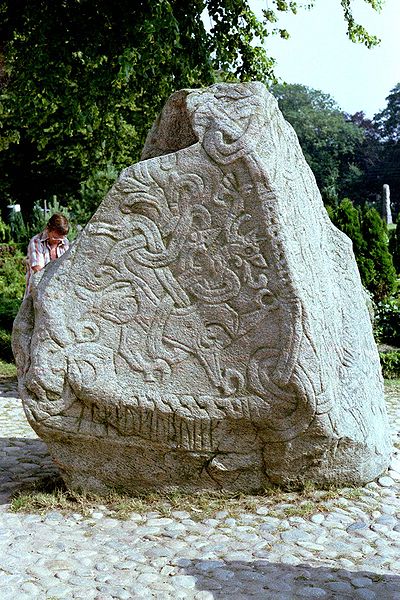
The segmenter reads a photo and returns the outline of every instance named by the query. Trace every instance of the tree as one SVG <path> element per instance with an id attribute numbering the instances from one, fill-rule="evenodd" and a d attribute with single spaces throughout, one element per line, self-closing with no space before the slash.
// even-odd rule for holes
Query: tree
<path id="1" fill-rule="evenodd" d="M 357 150 L 354 163 L 355 167 L 358 171 L 358 177 L 348 181 L 346 186 L 348 194 L 356 204 L 363 205 L 366 201 L 370 203 L 375 201 L 377 194 L 381 192 L 383 183 L 381 168 L 383 157 L 383 152 L 384 146 L 379 129 L 374 120 L 368 119 L 361 110 L 350 117 L 351 122 L 359 128 L 363 133 L 363 139 Z"/>
<path id="2" fill-rule="evenodd" d="M 369 290 L 375 274 L 374 265 L 370 258 L 366 258 L 367 246 L 362 234 L 361 225 L 361 215 L 359 211 L 348 198 L 344 198 L 335 210 L 331 211 L 330 217 L 334 224 L 352 240 L 353 245 L 353 249 L 363 285 Z"/>
<path id="3" fill-rule="evenodd" d="M 374 121 L 380 130 L 382 137 L 394 143 L 400 142 L 400 83 L 398 83 L 390 92 L 387 98 L 386 97 L 387 104 L 386 108 L 374 117 Z"/>
<path id="4" fill-rule="evenodd" d="M 4 17 L 0 37 L 7 40 L 5 56 L 9 78 L 2 95 L 2 115 L 4 148 L 2 164 L 7 166 L 4 193 L 19 200 L 24 207 L 40 197 L 78 196 L 81 184 L 98 170 L 105 170 L 110 162 L 119 169 L 138 159 L 145 135 L 163 100 L 176 87 L 191 86 L 196 80 L 211 84 L 213 79 L 210 57 L 204 44 L 194 42 L 204 36 L 204 27 L 197 17 L 198 5 L 184 12 L 178 5 L 175 12 L 166 0 L 135 3 L 124 0 L 116 4 L 105 2 L 56 1 L 49 4 L 44 0 L 2 2 Z"/>
<path id="5" fill-rule="evenodd" d="M 392 230 L 391 235 L 389 239 L 389 249 L 392 255 L 393 259 L 393 263 L 397 273 L 400 274 L 400 215 L 397 216 L 396 226 L 394 230 Z"/>
<path id="6" fill-rule="evenodd" d="M 353 241 L 353 249 L 363 284 L 373 295 L 376 302 L 392 295 L 397 290 L 397 278 L 391 254 L 389 250 L 387 228 L 384 222 L 375 208 L 371 208 L 365 205 L 363 209 L 355 207 L 349 199 L 345 198 L 335 210 L 330 207 L 329 214 L 333 223 Z"/>
<path id="7" fill-rule="evenodd" d="M 357 170 L 356 159 L 357 152 L 364 140 L 364 134 L 362 129 L 347 119 L 346 115 L 341 111 L 332 97 L 320 91 L 299 84 L 274 86 L 272 90 L 286 119 L 291 123 L 297 134 L 307 161 L 313 171 L 325 202 L 329 204 L 336 204 L 339 197 L 346 195 L 349 189 L 361 175 Z"/>
<path id="8" fill-rule="evenodd" d="M 361 173 L 359 180 L 349 187 L 349 195 L 358 203 L 375 201 L 377 194 L 381 194 L 383 184 L 389 184 L 391 193 L 391 203 L 394 214 L 398 214 L 400 207 L 400 82 L 391 91 L 387 98 L 387 106 L 371 120 L 366 118 L 363 112 L 358 112 L 351 116 L 351 121 L 363 130 L 364 140 L 357 152 L 356 159 L 356 165 Z"/>
<path id="9" fill-rule="evenodd" d="M 391 191 L 391 200 L 395 208 L 395 213 L 400 213 L 400 82 L 391 91 L 386 99 L 387 103 L 387 107 L 373 118 L 381 137 L 381 161 L 375 171 L 375 175 L 381 185 L 385 183 L 389 184 Z"/>
<path id="10" fill-rule="evenodd" d="M 297 3 L 275 0 L 259 21 L 250 9 L 248 0 L 143 0 L 139 2 L 120 0 L 115 2 L 79 0 L 0 0 L 0 168 L 2 172 L 0 191 L 3 201 L 16 200 L 28 213 L 36 200 L 56 196 L 64 201 L 80 197 L 80 191 L 85 182 L 109 182 L 109 175 L 138 159 L 148 128 L 170 93 L 176 89 L 211 84 L 217 75 L 223 79 L 259 79 L 265 82 L 274 81 L 274 63 L 262 45 L 269 34 L 276 33 L 286 38 L 288 33 L 277 26 L 277 15 L 281 12 L 297 10 Z M 378 41 L 354 21 L 349 0 L 341 0 L 351 39 L 371 46 Z M 206 9 L 212 25 L 209 33 L 204 27 L 202 15 Z M 364 0 L 376 10 L 380 9 L 380 0 Z"/>
<path id="11" fill-rule="evenodd" d="M 365 258 L 372 261 L 374 269 L 368 288 L 374 295 L 375 300 L 379 301 L 386 297 L 391 296 L 397 290 L 397 280 L 396 271 L 393 265 L 393 260 L 389 251 L 387 229 L 386 225 L 375 208 L 371 208 L 365 207 L 362 216 L 362 232 L 366 245 Z"/>
<path id="12" fill-rule="evenodd" d="M 361 228 L 360 212 L 354 206 L 352 202 L 348 198 L 344 198 L 334 212 L 334 224 L 352 240 L 353 244 L 353 249 L 357 257 L 361 256 L 365 253 L 366 245 L 362 235 Z"/>

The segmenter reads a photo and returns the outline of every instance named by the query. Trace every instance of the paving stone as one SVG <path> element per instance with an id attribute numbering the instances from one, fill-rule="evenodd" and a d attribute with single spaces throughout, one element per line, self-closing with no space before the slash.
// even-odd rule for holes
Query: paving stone
<path id="1" fill-rule="evenodd" d="M 318 599 L 327 598 L 328 594 L 327 593 L 324 589 L 316 587 L 305 587 L 301 589 L 302 596 L 305 598 L 313 598 Z"/>
<path id="2" fill-rule="evenodd" d="M 352 593 L 354 589 L 351 585 L 351 584 L 346 582 L 340 581 L 335 581 L 333 582 L 329 582 L 327 585 L 328 588 L 334 592 L 346 594 L 347 593 Z"/>
<path id="3" fill-rule="evenodd" d="M 135 514 L 126 521 L 116 520 L 103 505 L 96 506 L 89 520 L 76 513 L 66 515 L 54 510 L 43 516 L 34 514 L 10 513 L 8 504 L 0 506 L 0 600 L 62 598 L 87 600 L 138 599 L 174 600 L 183 599 L 205 600 L 228 598 L 243 599 L 284 600 L 302 598 L 337 598 L 348 600 L 397 600 L 400 596 L 398 580 L 400 576 L 400 482 L 393 477 L 389 488 L 373 482 L 362 489 L 360 497 L 340 503 L 334 500 L 329 503 L 316 494 L 321 511 L 309 517 L 278 518 L 270 515 L 264 499 L 254 512 L 242 512 L 234 517 L 221 510 L 213 519 L 197 521 L 186 511 L 175 510 L 165 517 L 159 513 Z M 0 442 L 0 500 L 6 498 L 6 490 L 24 480 L 36 481 L 46 472 L 56 474 L 57 470 L 50 460 L 45 446 L 27 424 L 20 401 L 10 396 L 7 409 L 0 395 L 0 427 L 7 423 L 7 443 Z M 388 403 L 391 426 L 400 428 L 393 415 L 400 414 L 400 401 Z M 287 494 L 288 500 L 275 506 L 293 506 L 294 498 Z"/>
<path id="4" fill-rule="evenodd" d="M 391 477 L 387 476 L 383 476 L 378 479 L 378 483 L 383 487 L 390 487 L 395 483 L 393 479 Z"/>
<path id="5" fill-rule="evenodd" d="M 212 600 L 214 599 L 214 595 L 209 591 L 202 590 L 202 591 L 197 592 L 194 596 L 195 600 Z"/>
<path id="6" fill-rule="evenodd" d="M 373 590 L 366 588 L 358 588 L 354 593 L 354 597 L 361 600 L 374 600 L 378 597 L 377 596 Z"/>
<path id="7" fill-rule="evenodd" d="M 310 541 L 312 540 L 312 536 L 306 532 L 296 528 L 297 529 L 290 529 L 281 533 L 281 537 L 284 542 L 293 542 L 306 541 Z"/>
<path id="8" fill-rule="evenodd" d="M 61 585 L 52 587 L 46 589 L 47 598 L 56 598 L 58 599 L 69 598 L 71 594 L 71 588 L 68 586 L 64 585 Z"/>
<path id="9" fill-rule="evenodd" d="M 346 530 L 348 533 L 355 532 L 360 530 L 365 529 L 369 526 L 368 525 L 365 521 L 356 521 L 349 525 Z"/>
<path id="10" fill-rule="evenodd" d="M 192 576 L 180 575 L 176 575 L 171 577 L 171 582 L 174 587 L 181 587 L 187 589 L 191 589 L 195 587 L 196 583 L 196 578 Z"/>

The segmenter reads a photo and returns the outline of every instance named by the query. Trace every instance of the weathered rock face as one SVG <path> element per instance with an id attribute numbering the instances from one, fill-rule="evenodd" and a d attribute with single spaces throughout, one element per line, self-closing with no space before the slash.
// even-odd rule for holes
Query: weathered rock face
<path id="1" fill-rule="evenodd" d="M 68 485 L 104 492 L 109 486 L 132 490 L 178 486 L 187 490 L 214 488 L 249 491 L 271 484 L 298 485 L 310 480 L 318 484 L 359 484 L 373 479 L 387 467 L 390 448 L 379 361 L 350 240 L 332 225 L 323 206 L 312 172 L 305 162 L 296 135 L 279 112 L 276 101 L 260 83 L 226 85 L 219 84 L 203 90 L 184 90 L 173 95 L 149 134 L 141 162 L 125 170 L 71 250 L 36 277 L 33 294 L 22 307 L 15 324 L 13 345 L 18 364 L 20 389 L 29 422 L 48 445 Z"/>

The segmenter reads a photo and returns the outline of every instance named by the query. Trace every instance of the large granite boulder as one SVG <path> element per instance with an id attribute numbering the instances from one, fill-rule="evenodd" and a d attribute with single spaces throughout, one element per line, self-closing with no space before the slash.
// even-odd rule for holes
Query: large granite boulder
<path id="1" fill-rule="evenodd" d="M 183 90 L 172 95 L 149 134 L 141 161 L 125 170 L 69 252 L 36 276 L 32 294 L 24 303 L 14 325 L 13 347 L 18 366 L 19 387 L 29 423 L 47 444 L 68 486 L 104 492 L 111 487 L 130 491 L 157 488 L 255 490 L 273 484 L 296 487 L 310 480 L 318 485 L 367 483 L 387 468 L 390 446 L 378 355 L 350 240 L 332 225 L 325 210 L 313 174 L 306 163 L 293 129 L 285 122 L 274 99 L 260 83 L 218 84 L 203 90 Z"/>

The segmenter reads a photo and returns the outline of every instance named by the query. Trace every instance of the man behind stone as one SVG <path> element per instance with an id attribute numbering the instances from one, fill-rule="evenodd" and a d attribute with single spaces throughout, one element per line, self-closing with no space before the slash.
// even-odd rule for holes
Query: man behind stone
<path id="1" fill-rule="evenodd" d="M 66 236 L 69 230 L 69 225 L 68 220 L 63 214 L 55 213 L 49 220 L 45 229 L 31 239 L 28 245 L 27 256 L 27 268 L 25 297 L 29 294 L 31 286 L 32 273 L 42 270 L 49 262 L 58 258 L 66 252 L 69 247 L 69 242 Z"/>

